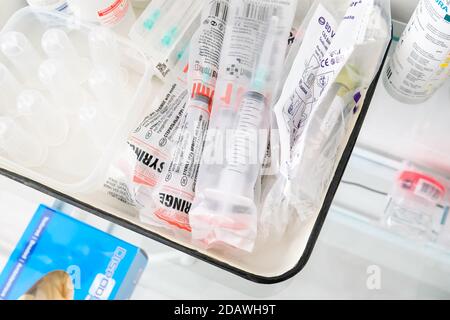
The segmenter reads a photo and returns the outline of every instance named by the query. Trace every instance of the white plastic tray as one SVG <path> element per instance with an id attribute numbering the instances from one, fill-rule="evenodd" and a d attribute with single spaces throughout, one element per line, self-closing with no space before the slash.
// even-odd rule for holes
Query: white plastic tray
<path id="1" fill-rule="evenodd" d="M 124 144 L 129 133 L 142 115 L 144 109 L 148 102 L 151 92 L 151 80 L 152 76 L 147 58 L 142 52 L 129 41 L 123 38 L 117 37 L 120 54 L 121 66 L 126 71 L 128 80 L 126 98 L 121 117 L 110 113 L 104 129 L 105 133 L 103 142 L 94 142 L 78 124 L 77 113 L 67 115 L 71 124 L 67 140 L 63 145 L 49 149 L 47 160 L 43 166 L 35 168 L 27 168 L 20 166 L 9 160 L 5 154 L 0 152 L 0 166 L 5 169 L 64 192 L 81 193 L 91 190 L 103 182 L 109 164 Z M 25 34 L 44 60 L 45 55 L 41 47 L 41 38 L 45 31 L 51 28 L 61 29 L 66 32 L 81 58 L 89 60 L 88 34 L 96 27 L 76 22 L 71 18 L 61 14 L 28 8 L 24 8 L 15 13 L 7 23 L 1 32 L 0 36 L 9 31 L 16 31 Z M 14 69 L 0 52 L 0 61 L 14 73 Z M 80 90 L 86 85 L 80 82 Z"/>

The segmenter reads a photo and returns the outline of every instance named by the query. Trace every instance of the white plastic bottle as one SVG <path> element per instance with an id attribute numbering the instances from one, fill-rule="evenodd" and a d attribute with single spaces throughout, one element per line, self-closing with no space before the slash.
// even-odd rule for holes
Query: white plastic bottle
<path id="1" fill-rule="evenodd" d="M 68 11 L 68 5 L 67 0 L 27 0 L 28 4 L 32 7 L 42 8 L 45 9 L 50 10 L 54 10 L 67 13 Z"/>
<path id="2" fill-rule="evenodd" d="M 384 80 L 386 88 L 393 97 L 402 102 L 410 104 L 422 103 L 431 97 L 434 93 L 445 81 L 449 74 L 450 56 L 450 0 L 421 0 L 405 30 L 395 51 L 384 73 Z"/>
<path id="3" fill-rule="evenodd" d="M 127 34 L 135 21 L 135 15 L 130 0 L 67 0 L 68 2 L 70 11 L 78 18 L 83 21 L 94 23 L 98 23 L 106 27 L 113 28 L 117 33 Z"/>

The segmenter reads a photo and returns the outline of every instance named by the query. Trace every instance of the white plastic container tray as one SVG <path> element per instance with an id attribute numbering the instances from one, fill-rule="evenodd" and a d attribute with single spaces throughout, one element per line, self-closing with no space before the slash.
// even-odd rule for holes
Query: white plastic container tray
<path id="1" fill-rule="evenodd" d="M 142 115 L 143 110 L 151 95 L 151 74 L 148 62 L 144 54 L 128 40 L 116 36 L 116 42 L 125 85 L 116 88 L 123 91 L 123 104 L 110 108 L 97 98 L 88 82 L 96 63 L 92 62 L 88 38 L 91 32 L 97 27 L 76 22 L 71 18 L 60 14 L 28 8 L 24 8 L 14 14 L 0 33 L 0 38 L 11 31 L 24 33 L 43 61 L 49 57 L 42 48 L 41 40 L 45 32 L 50 29 L 62 30 L 66 33 L 82 61 L 82 66 L 86 68 L 85 77 L 79 76 L 79 91 L 66 99 L 68 104 L 78 95 L 85 95 L 86 99 L 82 100 L 84 105 L 66 107 L 53 102 L 62 111 L 69 124 L 69 129 L 64 143 L 54 147 L 48 147 L 46 159 L 41 166 L 29 167 L 22 166 L 11 160 L 6 151 L 0 151 L 0 166 L 5 169 L 64 192 L 82 193 L 93 189 L 104 181 L 108 165 L 126 140 L 127 136 Z M 37 89 L 52 102 L 52 98 L 46 87 L 39 83 L 21 83 L 19 72 L 0 51 L 0 60 L 19 81 L 22 89 Z M 106 58 L 109 52 L 105 52 Z M 2 112 L 0 107 L 0 117 Z"/>

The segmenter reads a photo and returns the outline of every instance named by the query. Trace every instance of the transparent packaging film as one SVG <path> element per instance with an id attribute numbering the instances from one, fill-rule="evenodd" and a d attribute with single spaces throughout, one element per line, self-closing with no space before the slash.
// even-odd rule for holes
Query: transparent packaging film
<path id="1" fill-rule="evenodd" d="M 6 117 L 0 116 L 0 150 L 4 152 L 10 159 L 26 167 L 37 167 L 42 165 L 46 158 L 48 153 L 48 149 L 37 138 L 20 126 L 10 117 Z"/>
<path id="2" fill-rule="evenodd" d="M 149 56 L 157 71 L 156 75 L 163 79 L 166 77 L 178 62 L 187 47 L 193 35 L 200 25 L 200 17 L 202 8 L 205 2 L 202 0 L 153 0 L 147 7 L 132 27 L 129 36 L 136 44 L 140 45 Z"/>
<path id="3" fill-rule="evenodd" d="M 418 5 L 403 33 L 394 53 L 389 62 L 383 75 L 386 88 L 392 96 L 402 102 L 413 104 L 422 103 L 431 97 L 450 75 L 450 4 L 444 1 L 426 0 L 421 0 Z"/>
<path id="4" fill-rule="evenodd" d="M 170 76 L 166 79 L 166 83 L 153 103 L 154 107 L 152 112 L 143 119 L 131 134 L 121 156 L 112 167 L 110 174 L 104 186 L 105 190 L 109 196 L 116 199 L 127 206 L 133 207 L 138 210 L 147 206 L 153 207 L 152 192 L 159 183 L 166 165 L 171 162 L 173 151 L 176 145 L 180 125 L 185 115 L 185 109 L 188 98 L 187 82 L 188 62 L 188 49 L 183 56 Z M 153 216 L 142 215 L 141 219 L 149 224 L 155 224 L 152 220 Z"/>
<path id="5" fill-rule="evenodd" d="M 67 192 L 71 191 L 81 193 L 89 191 L 98 186 L 107 170 L 108 162 L 116 152 L 114 146 L 126 133 L 135 115 L 123 116 L 133 110 L 139 114 L 140 107 L 138 102 L 147 95 L 139 93 L 139 87 L 149 79 L 148 68 L 144 55 L 109 29 L 78 24 L 74 26 L 70 18 L 63 14 L 28 7 L 17 12 L 9 21 L 0 35 L 0 46 L 3 56 L 0 65 L 0 77 L 1 103 L 0 116 L 4 117 L 4 136 L 1 161 L 7 169 L 19 172 L 25 176 Z M 10 132 L 17 132 L 17 136 L 23 146 L 35 145 L 32 151 L 40 146 L 41 151 L 32 152 L 40 161 L 17 161 L 18 154 L 12 146 Z M 106 73 L 102 80 L 96 76 L 98 69 Z M 30 32 L 30 24 L 34 30 Z"/>
<path id="6" fill-rule="evenodd" d="M 265 199 L 260 221 L 261 237 L 281 237 L 288 226 L 315 216 L 319 211 L 328 189 L 351 131 L 358 118 L 368 88 L 380 65 L 390 39 L 390 20 L 388 4 L 378 1 L 363 1 L 349 7 L 347 1 L 341 1 L 341 6 L 346 6 L 347 10 L 341 23 L 335 24 L 336 19 L 322 6 L 318 6 L 311 17 L 308 29 L 280 99 L 275 107 L 275 111 L 280 130 L 280 141 L 290 137 L 290 143 L 281 144 L 281 171 L 274 181 L 269 181 L 272 186 Z M 313 45 L 324 36 L 320 30 L 330 24 L 331 38 L 322 55 L 318 56 Z M 280 206 L 280 198 L 282 210 L 286 210 L 281 220 L 277 218 Z M 307 37 L 315 35 L 319 37 L 314 40 Z M 311 90 L 311 94 L 306 94 L 307 90 Z M 303 75 L 299 80 L 298 75 Z"/>
<path id="7" fill-rule="evenodd" d="M 225 34 L 229 5 L 229 0 L 211 0 L 203 9 L 201 27 L 194 36 L 189 51 L 189 69 L 188 78 L 189 98 L 186 110 L 186 116 L 180 128 L 180 134 L 172 160 L 164 173 L 165 178 L 155 192 L 155 208 L 153 214 L 162 221 L 186 231 L 191 231 L 189 220 L 189 214 L 195 194 L 197 176 L 203 150 L 204 143 L 208 128 L 212 102 L 214 96 L 220 61 L 220 55 Z"/>
<path id="8" fill-rule="evenodd" d="M 21 89 L 20 83 L 16 78 L 5 65 L 0 63 L 0 90 L 2 94 L 0 96 L 0 115 L 3 116 L 8 115 L 12 116 L 15 112 L 15 105 L 16 99 Z"/>
<path id="9" fill-rule="evenodd" d="M 80 57 L 75 47 L 65 31 L 57 28 L 48 29 L 43 35 L 41 42 L 42 49 L 49 58 L 57 60 L 63 63 L 69 70 L 72 77 L 76 78 L 79 83 L 86 77 L 89 71 L 89 64 L 88 59 L 84 59 Z"/>
<path id="10" fill-rule="evenodd" d="M 5 56 L 18 72 L 18 76 L 22 81 L 35 86 L 38 81 L 37 76 L 37 72 L 41 59 L 41 57 L 34 46 L 30 42 L 28 38 L 21 32 L 10 31 L 2 34 L 0 37 L 0 47 L 3 54 Z"/>
<path id="11" fill-rule="evenodd" d="M 205 150 L 197 184 L 196 196 L 190 218 L 193 231 L 193 238 L 209 245 L 224 243 L 246 251 L 251 251 L 256 234 L 257 217 L 254 191 L 261 169 L 267 143 L 271 102 L 271 91 L 275 93 L 284 60 L 288 38 L 295 10 L 295 2 L 241 1 L 231 1 L 229 22 L 225 37 L 218 82 L 216 88 Z M 232 132 L 228 145 L 223 139 L 228 132 Z M 256 153 L 253 146 L 258 146 Z M 223 151 L 228 153 L 225 158 Z"/>
<path id="12" fill-rule="evenodd" d="M 336 26 L 345 13 L 345 7 L 337 1 L 312 1 L 302 1 L 297 11 L 293 26 L 292 43 L 290 42 L 280 82 L 287 85 L 286 80 L 298 56 L 304 53 L 311 48 L 306 49 L 302 47 L 303 42 L 310 42 L 320 40 L 318 43 L 318 55 L 326 51 Z M 280 171 L 280 140 L 278 126 L 276 117 L 272 117 L 271 129 L 271 136 L 263 169 L 264 176 L 263 181 L 276 174 Z M 309 24 L 315 18 L 322 18 L 324 22 L 324 33 L 319 29 L 314 30 Z M 274 93 L 274 101 L 278 101 L 284 87 L 280 87 L 278 91 Z M 309 73 L 313 67 L 314 61 L 306 61 L 311 65 L 306 69 Z M 302 7 L 307 7 L 308 9 L 306 13 Z M 321 12 L 325 16 L 318 16 Z M 299 52 L 301 48 L 303 53 Z M 266 189 L 263 185 L 263 189 Z"/>
<path id="13" fill-rule="evenodd" d="M 50 147 L 58 147 L 66 141 L 69 131 L 69 122 L 62 111 L 48 101 L 40 91 L 27 89 L 21 92 L 17 99 L 17 116 L 16 120 L 33 133 L 46 145 Z"/>

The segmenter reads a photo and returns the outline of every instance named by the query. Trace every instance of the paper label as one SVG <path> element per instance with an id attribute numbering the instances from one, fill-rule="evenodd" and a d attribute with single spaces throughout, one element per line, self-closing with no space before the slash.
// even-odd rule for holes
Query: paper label
<path id="1" fill-rule="evenodd" d="M 423 100 L 430 96 L 445 80 L 449 76 L 450 52 L 450 0 L 421 0 L 404 32 L 394 54 L 386 71 L 386 75 L 388 83 L 393 90 L 398 94 L 412 99 Z"/>
<path id="2" fill-rule="evenodd" d="M 414 194 L 427 200 L 434 203 L 438 202 L 441 198 L 443 193 L 442 190 L 435 185 L 431 183 L 431 182 L 424 179 L 420 179 L 417 183 L 417 184 L 414 190 Z"/>
<path id="3" fill-rule="evenodd" d="M 163 101 L 162 101 L 158 110 L 144 119 L 141 124 L 132 135 L 128 143 L 135 153 L 137 161 L 134 179 L 135 183 L 146 185 L 150 187 L 155 187 L 158 182 L 166 164 L 170 161 L 173 148 L 175 147 L 176 137 L 180 124 L 184 118 L 188 92 L 180 83 L 174 83 Z"/>
<path id="4" fill-rule="evenodd" d="M 187 115 L 180 129 L 181 133 L 173 159 L 165 172 L 165 178 L 157 192 L 158 208 L 154 214 L 161 219 L 182 229 L 190 231 L 188 217 L 195 194 L 195 188 L 205 140 L 207 133 L 217 78 L 221 51 L 224 38 L 229 7 L 229 0 L 210 0 L 208 5 L 204 8 L 201 27 L 193 38 L 193 43 L 190 49 L 189 83 L 191 95 L 186 109 Z"/>
<path id="5" fill-rule="evenodd" d="M 136 193 L 145 193 L 154 188 L 160 181 L 165 167 L 171 159 L 171 156 L 177 140 L 177 134 L 185 115 L 185 109 L 188 98 L 188 91 L 186 87 L 186 68 L 182 74 L 173 81 L 168 83 L 165 88 L 162 100 L 160 100 L 158 109 L 146 117 L 131 135 L 128 144 L 135 156 L 132 160 L 132 164 L 125 163 L 123 167 L 131 166 L 133 168 L 131 184 L 132 183 L 146 187 L 136 191 L 129 185 L 128 180 L 124 181 L 113 176 L 109 177 L 104 186 L 108 195 L 127 205 L 134 207 L 140 205 L 136 200 Z M 119 174 L 131 174 L 124 170 Z M 127 159 L 122 159 L 118 162 L 127 162 Z M 116 164 L 120 171 L 121 164 Z"/>
<path id="6" fill-rule="evenodd" d="M 327 72 L 320 73 L 320 65 L 322 60 L 327 52 L 336 33 L 337 24 L 332 14 L 327 11 L 320 3 L 308 26 L 302 44 L 298 53 L 278 104 L 275 107 L 280 133 L 280 140 L 284 142 L 282 149 L 282 161 L 287 160 L 291 157 L 286 155 L 290 153 L 294 145 L 305 126 L 314 104 L 319 98 L 324 89 L 328 85 L 329 79 Z"/>

